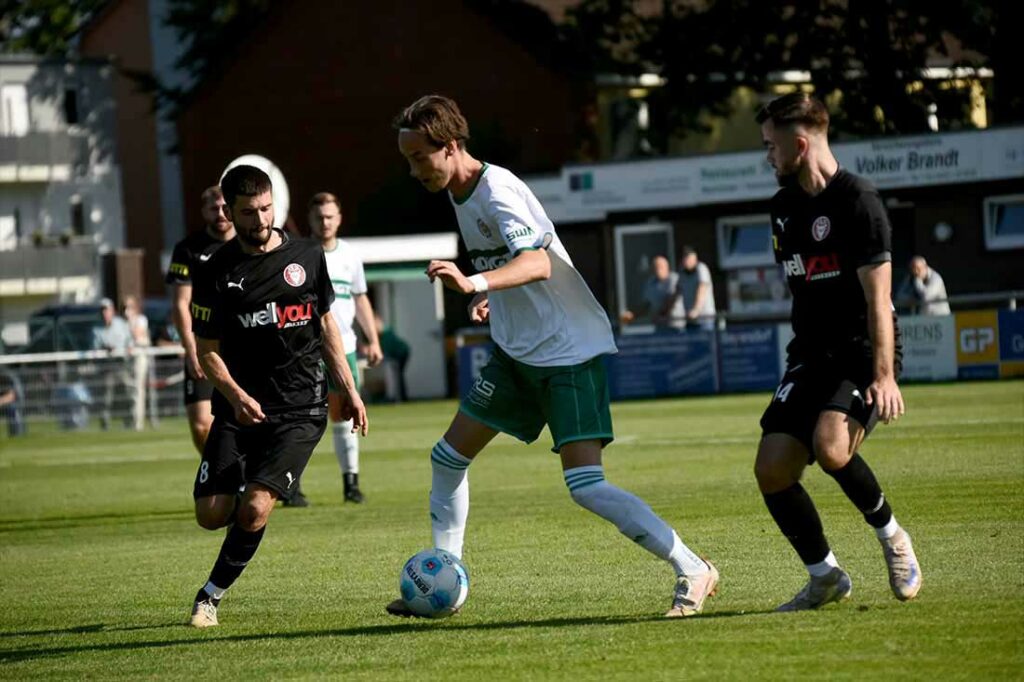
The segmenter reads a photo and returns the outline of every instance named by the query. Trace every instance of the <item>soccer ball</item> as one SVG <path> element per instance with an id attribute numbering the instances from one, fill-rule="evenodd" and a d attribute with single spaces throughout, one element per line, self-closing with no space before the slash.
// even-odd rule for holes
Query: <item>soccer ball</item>
<path id="1" fill-rule="evenodd" d="M 446 618 L 456 612 L 463 604 L 468 596 L 469 580 L 467 571 L 458 558 L 446 551 L 436 548 L 422 551 L 410 558 L 403 567 L 399 579 L 399 588 L 403 600 L 411 611 L 419 616 L 431 618 Z"/>

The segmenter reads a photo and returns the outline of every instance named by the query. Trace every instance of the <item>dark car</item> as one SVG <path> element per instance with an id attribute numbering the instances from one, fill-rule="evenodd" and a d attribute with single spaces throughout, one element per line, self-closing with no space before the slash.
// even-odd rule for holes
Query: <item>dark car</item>
<path id="1" fill-rule="evenodd" d="M 28 320 L 29 342 L 18 352 L 33 353 L 92 350 L 93 346 L 93 329 L 103 323 L 100 303 L 64 304 L 46 307 L 32 314 Z"/>

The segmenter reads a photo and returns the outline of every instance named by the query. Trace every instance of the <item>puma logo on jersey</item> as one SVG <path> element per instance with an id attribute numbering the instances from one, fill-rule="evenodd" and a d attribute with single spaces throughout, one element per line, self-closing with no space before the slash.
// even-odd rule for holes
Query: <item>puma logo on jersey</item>
<path id="1" fill-rule="evenodd" d="M 781 232 L 785 232 L 785 225 L 787 221 L 791 218 L 787 217 L 785 218 L 776 218 L 776 223 L 779 227 Z"/>
<path id="2" fill-rule="evenodd" d="M 285 474 L 287 478 L 288 482 L 287 488 L 290 489 L 294 481 L 292 473 L 290 471 Z"/>
<path id="3" fill-rule="evenodd" d="M 208 261 L 211 258 L 212 254 L 201 254 L 198 259 L 202 262 Z"/>
<path id="4" fill-rule="evenodd" d="M 243 283 L 245 278 L 243 277 L 237 282 L 233 282 L 227 281 L 227 288 L 237 287 L 240 291 L 244 291 L 243 287 Z"/>

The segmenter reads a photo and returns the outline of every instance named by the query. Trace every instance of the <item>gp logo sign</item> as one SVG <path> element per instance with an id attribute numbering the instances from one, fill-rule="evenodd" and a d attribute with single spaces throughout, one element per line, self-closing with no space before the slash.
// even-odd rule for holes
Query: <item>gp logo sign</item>
<path id="1" fill-rule="evenodd" d="M 961 369 L 975 367 L 980 370 L 980 366 L 991 368 L 991 372 L 986 371 L 985 376 L 991 373 L 993 378 L 997 377 L 1000 358 L 999 347 L 999 327 L 997 311 L 980 311 L 960 312 L 956 314 L 956 326 L 957 362 Z M 983 378 L 972 371 L 968 376 L 961 371 L 962 376 L 973 378 Z"/>

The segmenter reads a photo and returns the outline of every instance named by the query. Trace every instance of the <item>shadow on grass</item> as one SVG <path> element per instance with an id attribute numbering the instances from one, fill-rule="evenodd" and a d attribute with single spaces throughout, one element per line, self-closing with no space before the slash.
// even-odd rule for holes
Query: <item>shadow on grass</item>
<path id="1" fill-rule="evenodd" d="M 340 629 L 306 630 L 287 632 L 242 634 L 218 636 L 212 632 L 191 630 L 181 623 L 176 623 L 148 626 L 109 626 L 102 624 L 90 624 L 63 629 L 1 633 L 3 637 L 63 634 L 91 634 L 167 628 L 175 628 L 191 635 L 185 638 L 163 641 L 148 641 L 84 644 L 79 646 L 27 647 L 11 651 L 0 651 L 0 664 L 40 659 L 45 659 L 87 652 L 131 651 L 228 642 L 283 641 L 307 638 L 372 636 L 388 636 L 420 632 L 513 630 L 528 628 L 592 627 L 650 623 L 661 623 L 668 627 L 680 627 L 684 623 L 695 623 L 702 620 L 759 615 L 771 611 L 719 611 L 692 618 L 680 619 L 667 619 L 661 616 L 626 616 L 566 618 L 555 618 L 539 620 L 460 623 L 451 621 L 437 622 L 413 620 L 385 625 L 375 625 Z"/>
<path id="2" fill-rule="evenodd" d="M 126 521 L 161 521 L 171 519 L 193 520 L 194 516 L 193 509 L 179 509 L 175 510 L 127 512 L 85 515 L 77 515 L 21 519 L 23 520 L 0 520 L 0 533 L 12 533 L 106 525 Z"/>

